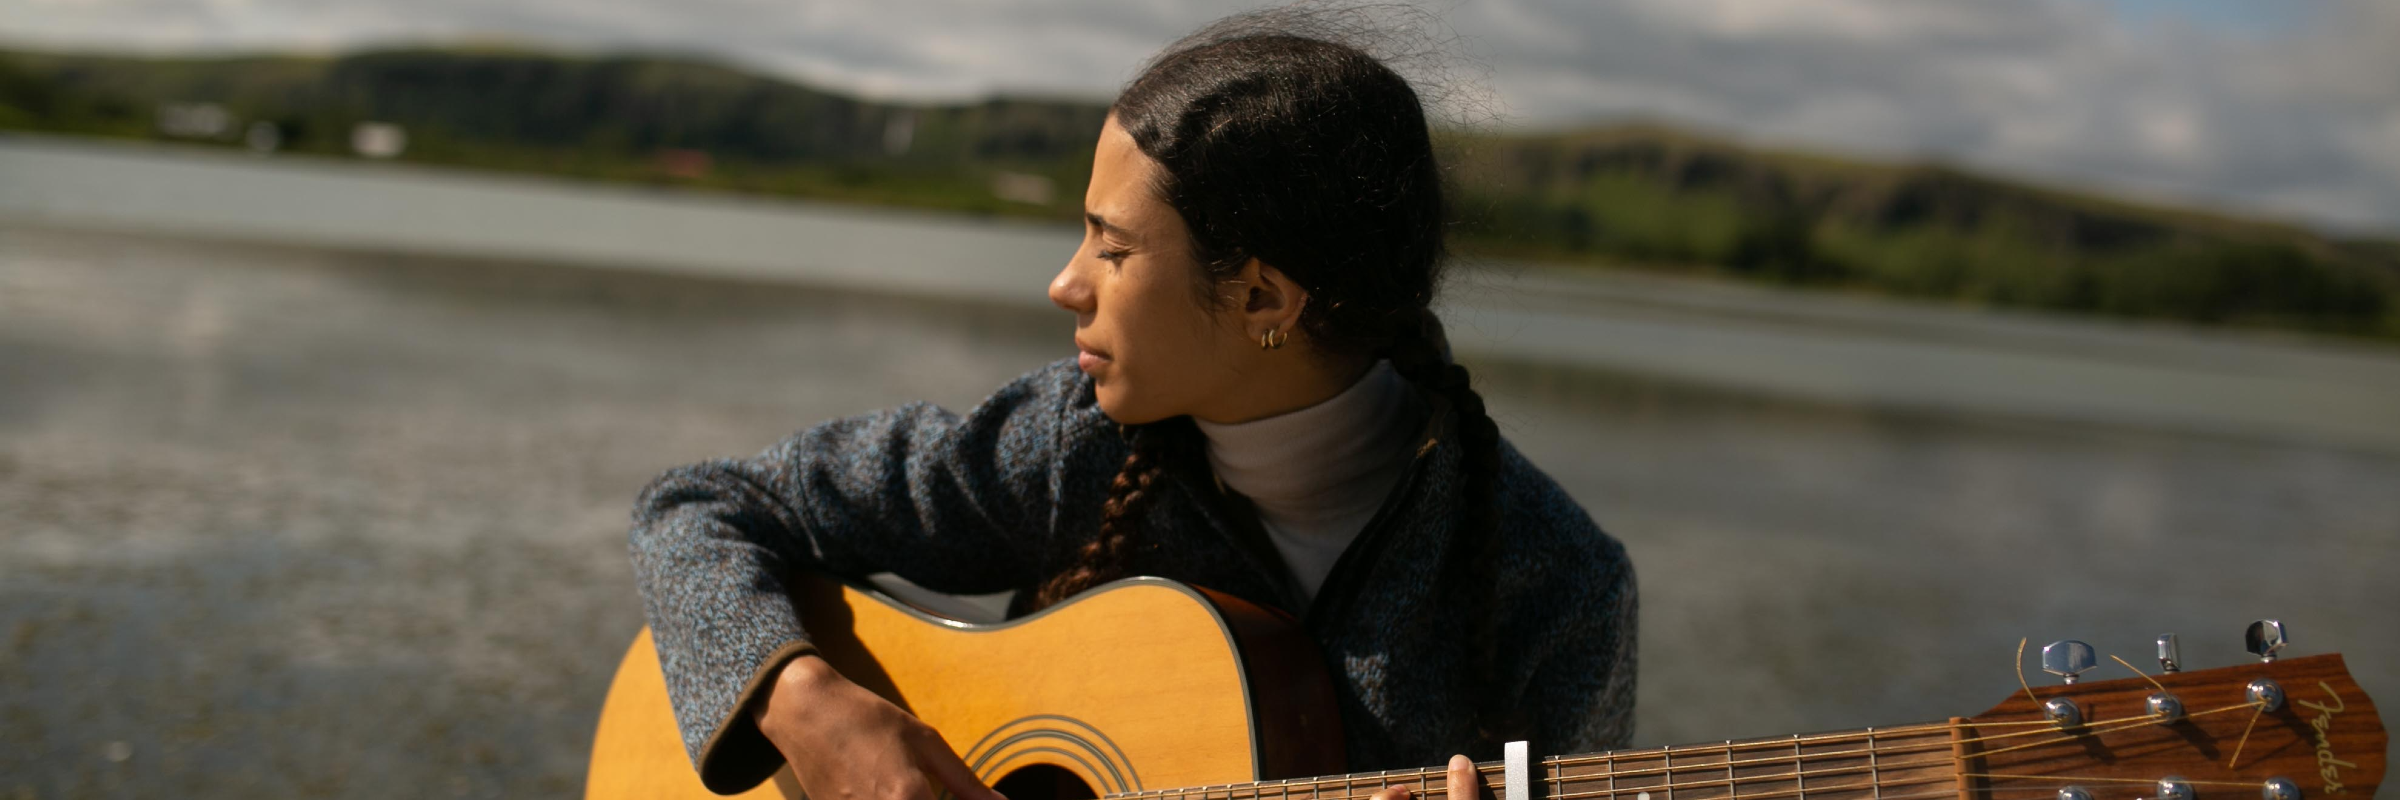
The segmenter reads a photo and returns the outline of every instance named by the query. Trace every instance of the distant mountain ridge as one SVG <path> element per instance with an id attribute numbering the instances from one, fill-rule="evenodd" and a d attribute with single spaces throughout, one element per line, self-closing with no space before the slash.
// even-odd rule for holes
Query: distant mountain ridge
<path id="1" fill-rule="evenodd" d="M 1894 165 L 1763 150 L 1660 126 L 1629 125 L 1542 134 L 1444 134 L 1461 209 L 1460 246 L 1472 252 L 1684 271 L 1988 304 L 2400 338 L 2400 242 L 2335 240 L 2294 226 L 2137 204 L 1999 179 L 1940 165 Z M 0 51 L 0 129 L 159 139 L 168 108 L 217 108 L 230 124 L 207 140 L 231 144 L 262 123 L 281 150 L 346 155 L 359 122 L 389 122 L 406 130 L 405 160 L 985 213 L 1074 219 L 1104 104 L 1086 101 L 1000 98 L 975 103 L 909 104 L 863 100 L 702 60 L 645 56 L 572 57 L 505 47 L 401 49 L 322 57 L 137 58 Z"/>

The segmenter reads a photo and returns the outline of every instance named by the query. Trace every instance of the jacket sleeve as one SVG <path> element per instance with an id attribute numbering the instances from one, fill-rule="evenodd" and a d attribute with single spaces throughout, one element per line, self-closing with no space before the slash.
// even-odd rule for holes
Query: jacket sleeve
<path id="1" fill-rule="evenodd" d="M 1520 705 L 1534 721 L 1534 745 L 1548 752 L 1566 754 L 1595 752 L 1626 747 L 1632 738 L 1635 694 L 1638 601 L 1633 569 L 1621 546 L 1609 539 L 1607 564 L 1572 604 L 1583 613 L 1564 615 L 1572 621 L 1555 634 L 1558 645 L 1536 669 Z"/>
<path id="2" fill-rule="evenodd" d="M 824 423 L 782 441 L 755 458 L 718 460 L 672 469 L 653 481 L 638 498 L 629 537 L 632 563 L 683 741 L 705 786 L 722 794 L 749 788 L 771 776 L 783 758 L 755 727 L 749 712 L 772 675 L 787 661 L 813 650 L 786 591 L 785 576 L 802 566 L 849 578 L 886 570 L 939 592 L 974 593 L 1000 591 L 1027 583 L 1049 532 L 1060 441 L 1080 393 L 1088 407 L 1089 383 L 1066 361 L 1020 377 L 961 417 L 924 402 Z"/>

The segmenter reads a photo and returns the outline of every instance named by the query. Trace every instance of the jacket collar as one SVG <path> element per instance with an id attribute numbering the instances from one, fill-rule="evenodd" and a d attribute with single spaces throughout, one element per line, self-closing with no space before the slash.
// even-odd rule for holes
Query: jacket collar
<path id="1" fill-rule="evenodd" d="M 1373 516 L 1335 563 L 1313 602 L 1309 602 L 1257 518 L 1247 498 L 1223 485 L 1200 454 L 1190 453 L 1169 463 L 1167 473 L 1182 489 L 1196 500 L 1211 527 L 1228 536 L 1236 547 L 1277 592 L 1280 606 L 1312 622 L 1333 612 L 1355 592 L 1356 575 L 1397 537 L 1397 530 L 1431 525 L 1447 531 L 1452 521 L 1455 500 L 1448 496 L 1460 483 L 1447 473 L 1455 472 L 1461 459 L 1452 440 L 1456 425 L 1453 403 L 1444 394 L 1419 392 L 1428 409 L 1407 469 Z M 1181 426 L 1190 429 L 1178 432 L 1196 437 L 1201 434 L 1186 416 L 1152 424 Z"/>

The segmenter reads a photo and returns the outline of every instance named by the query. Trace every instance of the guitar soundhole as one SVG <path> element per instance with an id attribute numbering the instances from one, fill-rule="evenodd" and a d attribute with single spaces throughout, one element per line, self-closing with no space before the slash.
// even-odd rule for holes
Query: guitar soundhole
<path id="1" fill-rule="evenodd" d="M 1052 765 L 1035 764 L 1014 771 L 994 784 L 993 788 L 1012 800 L 1094 800 L 1098 795 L 1072 772 Z"/>

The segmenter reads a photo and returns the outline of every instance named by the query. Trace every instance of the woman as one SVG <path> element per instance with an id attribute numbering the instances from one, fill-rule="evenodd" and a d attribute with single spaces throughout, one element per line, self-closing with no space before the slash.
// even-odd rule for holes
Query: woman
<path id="1" fill-rule="evenodd" d="M 1086 240 L 1048 289 L 1075 318 L 1078 355 L 1016 379 L 961 417 L 922 403 L 819 425 L 751 459 L 709 462 L 666 472 L 640 498 L 631 537 L 634 562 L 686 745 L 711 789 L 746 789 L 787 760 L 812 798 L 930 799 L 923 770 L 959 798 L 993 799 L 931 730 L 835 673 L 812 652 L 779 579 L 797 564 L 848 577 L 887 570 L 939 592 L 1019 591 L 1019 612 L 1131 574 L 1166 576 L 1295 613 L 1319 645 L 1335 685 L 1353 770 L 1432 765 L 1453 752 L 1493 759 L 1504 741 L 1527 739 L 1544 752 L 1579 752 L 1622 746 L 1630 731 L 1635 589 L 1625 553 L 1561 489 L 1502 440 L 1463 368 L 1450 363 L 1431 303 L 1445 256 L 1442 184 L 1418 96 L 1396 72 L 1354 47 L 1292 33 L 1309 21 L 1274 12 L 1231 18 L 1170 47 L 1125 88 L 1102 127 L 1086 202 Z"/>

